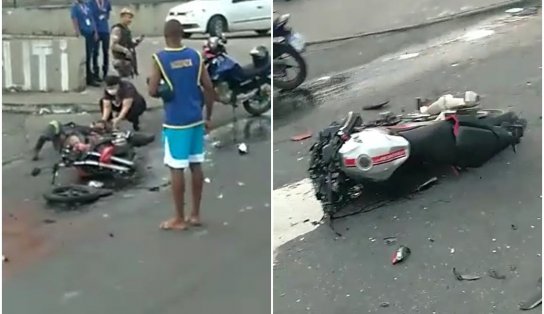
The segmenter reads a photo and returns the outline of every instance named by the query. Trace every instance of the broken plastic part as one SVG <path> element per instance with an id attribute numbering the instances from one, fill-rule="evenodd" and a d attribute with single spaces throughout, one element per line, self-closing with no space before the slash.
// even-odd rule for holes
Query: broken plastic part
<path id="1" fill-rule="evenodd" d="M 381 103 L 370 105 L 368 105 L 363 107 L 363 110 L 375 110 L 380 109 L 387 105 L 389 102 L 389 100 L 386 101 Z"/>
<path id="2" fill-rule="evenodd" d="M 312 137 L 312 132 L 308 131 L 305 132 L 300 134 L 294 135 L 296 136 L 291 137 L 291 141 L 299 141 L 307 139 L 311 137 Z"/>
<path id="3" fill-rule="evenodd" d="M 426 190 L 438 182 L 438 178 L 437 177 L 433 177 L 431 178 L 419 186 L 418 187 L 416 191 L 418 192 Z"/>
<path id="4" fill-rule="evenodd" d="M 239 154 L 243 155 L 248 153 L 248 148 L 246 144 L 244 143 L 240 143 L 238 146 L 238 150 Z"/>
<path id="5" fill-rule="evenodd" d="M 393 237 L 386 237 L 383 239 L 386 245 L 391 245 L 397 242 L 397 238 L 392 236 Z"/>
<path id="6" fill-rule="evenodd" d="M 453 273 L 455 277 L 458 281 L 472 281 L 481 279 L 481 276 L 476 275 L 472 274 L 467 274 L 463 275 L 459 273 L 456 269 L 457 268 L 453 268 Z"/>

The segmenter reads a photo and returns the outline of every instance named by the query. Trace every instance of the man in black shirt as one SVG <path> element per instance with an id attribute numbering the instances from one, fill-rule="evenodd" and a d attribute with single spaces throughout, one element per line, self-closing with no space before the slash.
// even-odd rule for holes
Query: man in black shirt
<path id="1" fill-rule="evenodd" d="M 139 118 L 144 113 L 147 108 L 146 102 L 142 95 L 138 93 L 138 92 L 133 84 L 127 81 L 122 80 L 117 76 L 107 76 L 105 79 L 106 88 L 105 89 L 104 96 L 100 99 L 99 104 L 102 115 L 102 120 L 112 122 L 114 128 L 117 128 L 120 121 L 124 119 L 131 122 L 135 131 L 139 131 Z M 114 117 L 114 112 L 118 114 Z"/>

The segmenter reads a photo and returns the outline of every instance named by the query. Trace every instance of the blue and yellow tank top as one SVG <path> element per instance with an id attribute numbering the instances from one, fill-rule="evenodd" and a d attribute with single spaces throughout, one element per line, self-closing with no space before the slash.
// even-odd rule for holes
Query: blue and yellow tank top
<path id="1" fill-rule="evenodd" d="M 173 92 L 173 97 L 164 103 L 164 127 L 173 128 L 185 128 L 194 126 L 203 123 L 203 117 L 202 112 L 204 101 L 200 80 L 203 59 L 197 50 L 187 47 L 180 48 L 166 48 L 154 54 L 153 57 L 160 69 L 163 78 Z"/>

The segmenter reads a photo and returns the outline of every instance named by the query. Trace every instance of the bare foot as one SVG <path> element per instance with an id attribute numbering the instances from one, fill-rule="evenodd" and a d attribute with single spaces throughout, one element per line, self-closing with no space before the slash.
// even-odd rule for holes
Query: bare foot
<path id="1" fill-rule="evenodd" d="M 164 230 L 176 230 L 180 231 L 188 229 L 188 227 L 184 220 L 176 217 L 177 218 L 172 218 L 163 222 L 160 224 L 160 228 Z"/>
<path id="2" fill-rule="evenodd" d="M 187 224 L 188 223 L 193 226 L 201 226 L 202 224 L 199 217 L 197 216 L 192 216 L 187 220 Z"/>

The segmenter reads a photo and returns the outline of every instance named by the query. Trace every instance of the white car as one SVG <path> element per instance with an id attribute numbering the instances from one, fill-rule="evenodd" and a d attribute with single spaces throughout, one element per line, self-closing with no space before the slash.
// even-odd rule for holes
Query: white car
<path id="1" fill-rule="evenodd" d="M 219 36 L 225 32 L 250 31 L 255 31 L 259 34 L 265 35 L 270 31 L 271 25 L 271 4 L 272 0 L 193 0 L 176 6 L 169 11 L 166 21 L 174 19 L 179 21 L 183 26 L 185 35 L 188 39 L 193 33 L 207 33 L 213 36 Z"/>

